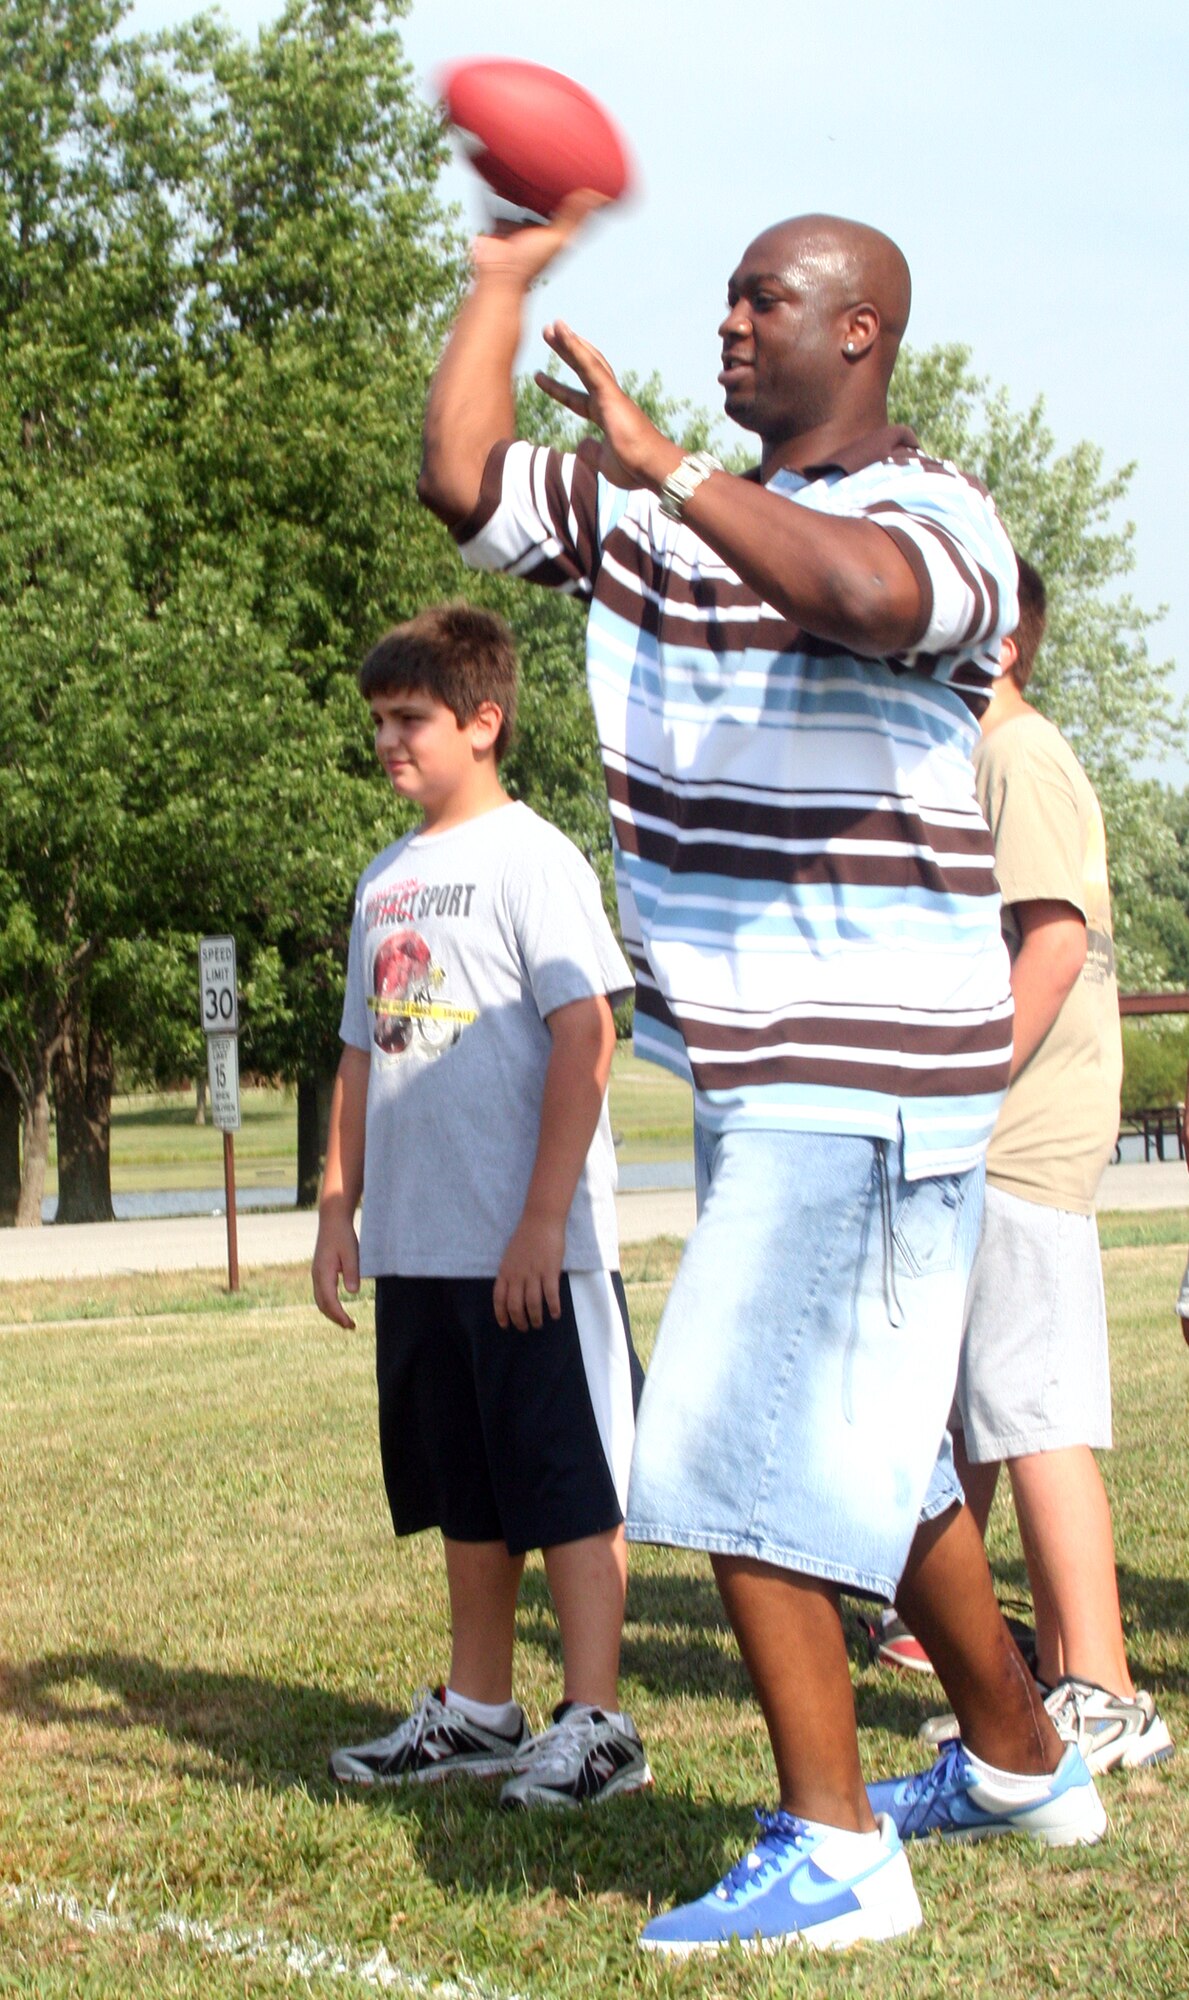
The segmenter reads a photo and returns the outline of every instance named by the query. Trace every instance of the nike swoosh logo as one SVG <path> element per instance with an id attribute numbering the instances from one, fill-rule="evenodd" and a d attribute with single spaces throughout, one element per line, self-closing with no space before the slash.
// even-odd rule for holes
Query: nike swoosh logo
<path id="1" fill-rule="evenodd" d="M 851 1885 L 839 1882 L 825 1874 L 810 1857 L 791 1875 L 778 1883 L 746 1882 L 738 1893 L 737 1903 L 742 1915 L 753 1904 L 761 1903 L 769 1896 L 778 1896 L 782 1891 L 791 1913 L 790 1929 L 796 1928 L 803 1920 L 805 1913 L 811 1911 L 823 1915 L 835 1915 L 847 1913 L 860 1907 Z"/>

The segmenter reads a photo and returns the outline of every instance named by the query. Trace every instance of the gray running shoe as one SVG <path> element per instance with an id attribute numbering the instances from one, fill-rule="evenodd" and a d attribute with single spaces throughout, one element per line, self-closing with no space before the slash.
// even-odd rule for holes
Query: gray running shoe
<path id="1" fill-rule="evenodd" d="M 502 1788 L 500 1802 L 504 1808 L 525 1808 L 535 1805 L 573 1809 L 617 1794 L 636 1791 L 652 1784 L 652 1778 L 635 1725 L 625 1716 L 624 1728 L 612 1723 L 600 1709 L 576 1702 L 564 1702 L 555 1709 L 553 1724 L 517 1754 L 515 1774 Z"/>
<path id="2" fill-rule="evenodd" d="M 950 1711 L 927 1718 L 918 1728 L 917 1736 L 919 1741 L 935 1749 L 942 1749 L 947 1743 L 959 1739 L 960 1731 L 957 1716 Z M 1043 1682 L 1037 1681 L 1036 1685 L 1046 1704 L 1052 1691 Z"/>
<path id="3" fill-rule="evenodd" d="M 1063 1741 L 1076 1743 L 1091 1773 L 1101 1774 L 1119 1767 L 1130 1770 L 1164 1760 L 1175 1753 L 1172 1739 L 1149 1693 L 1138 1690 L 1133 1699 L 1118 1696 L 1095 1684 L 1071 1677 L 1061 1680 L 1046 1697 L 1045 1707 Z"/>
<path id="4" fill-rule="evenodd" d="M 951 1712 L 928 1717 L 918 1728 L 917 1736 L 919 1741 L 935 1750 L 943 1748 L 947 1743 L 958 1739 L 960 1732 L 957 1716 Z"/>
<path id="5" fill-rule="evenodd" d="M 329 1758 L 329 1773 L 339 1784 L 392 1785 L 438 1782 L 455 1775 L 486 1777 L 512 1771 L 532 1739 L 522 1711 L 518 1733 L 508 1737 L 480 1726 L 459 1710 L 445 1706 L 445 1689 L 420 1691 L 410 1717 L 399 1722 L 389 1735 L 368 1743 L 336 1749 Z"/>

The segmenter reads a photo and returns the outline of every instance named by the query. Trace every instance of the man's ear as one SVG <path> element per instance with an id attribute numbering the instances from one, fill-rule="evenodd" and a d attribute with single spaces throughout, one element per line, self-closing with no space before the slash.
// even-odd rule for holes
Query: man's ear
<path id="1" fill-rule="evenodd" d="M 1008 634 L 1001 642 L 999 660 L 1002 676 L 1014 678 L 1013 670 L 1019 658 L 1019 650 L 1014 638 Z"/>
<path id="2" fill-rule="evenodd" d="M 870 349 L 878 337 L 881 323 L 878 308 L 870 302 L 861 302 L 848 311 L 843 332 L 843 346 L 845 355 L 852 360 L 858 359 Z"/>

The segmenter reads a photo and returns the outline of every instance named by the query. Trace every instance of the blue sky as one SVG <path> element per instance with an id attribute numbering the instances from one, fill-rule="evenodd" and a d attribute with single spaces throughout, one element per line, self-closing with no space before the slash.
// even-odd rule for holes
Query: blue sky
<path id="1" fill-rule="evenodd" d="M 822 209 L 875 223 L 902 244 L 914 273 L 913 345 L 959 340 L 971 347 L 976 367 L 1022 408 L 1042 394 L 1059 447 L 1087 438 L 1103 448 L 1106 466 L 1138 465 L 1122 516 L 1135 521 L 1137 566 L 1129 587 L 1145 609 L 1169 608 L 1150 640 L 1155 657 L 1177 660 L 1176 690 L 1189 697 L 1189 416 L 1182 359 L 1189 311 L 1189 9 L 1158 0 L 1123 9 L 1100 0 L 1001 0 L 993 8 L 973 0 L 756 1 L 735 11 L 701 0 L 601 0 L 596 11 L 547 0 L 415 0 L 404 24 L 405 50 L 424 89 L 440 64 L 477 54 L 521 55 L 575 75 L 612 109 L 635 151 L 640 191 L 558 270 L 542 294 L 521 364 L 541 365 L 540 321 L 558 314 L 600 345 L 617 368 L 660 373 L 669 392 L 716 410 L 717 335 L 726 278 L 743 246 L 762 226 L 785 215 Z M 149 29 L 190 17 L 190 0 L 135 0 L 131 24 Z M 239 0 L 224 11 L 243 34 L 280 12 L 274 0 Z M 456 166 L 446 186 L 476 227 L 482 212 L 474 176 Z M 1175 784 L 1189 783 L 1185 753 L 1157 771 Z"/>

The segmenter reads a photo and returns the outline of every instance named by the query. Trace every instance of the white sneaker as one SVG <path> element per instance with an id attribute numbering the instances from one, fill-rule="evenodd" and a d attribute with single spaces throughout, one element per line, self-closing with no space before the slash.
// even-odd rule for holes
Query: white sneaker
<path id="1" fill-rule="evenodd" d="M 1167 1759 L 1175 1753 L 1172 1738 L 1149 1693 L 1137 1690 L 1133 1698 L 1120 1697 L 1093 1683 L 1070 1677 L 1059 1682 L 1046 1697 L 1045 1708 L 1063 1741 L 1076 1743 L 1090 1772 L 1098 1775 L 1116 1768 L 1137 1768 Z"/>
<path id="2" fill-rule="evenodd" d="M 483 1778 L 515 1769 L 517 1757 L 532 1740 L 522 1710 L 517 1733 L 508 1737 L 480 1726 L 459 1710 L 445 1706 L 445 1688 L 420 1691 L 411 1714 L 385 1736 L 368 1743 L 336 1749 L 329 1758 L 329 1773 L 338 1783 L 391 1785 L 438 1782 L 456 1774 Z"/>
<path id="3" fill-rule="evenodd" d="M 502 1788 L 500 1802 L 504 1808 L 518 1808 L 539 1805 L 572 1809 L 621 1793 L 634 1792 L 653 1783 L 637 1731 L 628 1716 L 623 1718 L 623 1728 L 611 1722 L 600 1709 L 578 1702 L 564 1702 L 555 1709 L 553 1723 L 541 1735 L 532 1738 L 515 1758 L 515 1774 Z"/>

